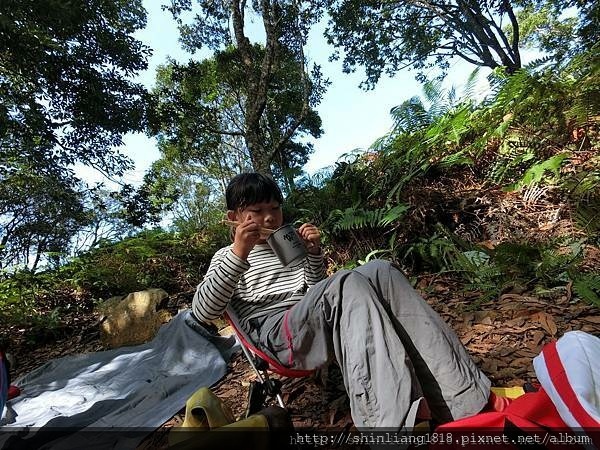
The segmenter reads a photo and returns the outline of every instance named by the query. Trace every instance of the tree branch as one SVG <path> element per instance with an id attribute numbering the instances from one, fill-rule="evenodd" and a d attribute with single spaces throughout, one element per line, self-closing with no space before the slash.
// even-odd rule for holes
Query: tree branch
<path id="1" fill-rule="evenodd" d="M 518 21 L 511 6 L 507 0 L 502 0 L 505 7 L 513 28 L 512 43 L 512 50 L 515 58 L 515 62 L 519 68 L 521 66 L 521 61 L 519 49 L 520 34 L 520 30 Z"/>
<path id="2" fill-rule="evenodd" d="M 231 2 L 231 6 L 234 34 L 236 42 L 236 46 L 240 52 L 243 64 L 247 67 L 252 67 L 252 60 L 250 54 L 250 43 L 244 32 L 244 14 L 245 0 L 234 0 Z"/>
<path id="3" fill-rule="evenodd" d="M 490 32 L 489 26 L 484 21 L 481 20 L 482 16 L 475 11 L 473 11 L 464 1 L 459 0 L 458 3 L 467 20 L 463 27 L 466 27 L 475 34 L 478 40 L 482 44 L 480 47 L 482 51 L 482 59 L 487 63 L 491 63 L 496 64 L 492 55 L 489 50 L 489 48 L 493 49 L 498 55 L 503 63 L 508 66 L 509 64 L 508 58 L 495 38 L 494 34 Z M 468 22 L 471 26 L 466 26 Z"/>
<path id="4" fill-rule="evenodd" d="M 217 134 L 231 136 L 244 136 L 244 133 L 240 131 L 236 131 L 224 130 L 219 129 L 206 126 L 204 128 L 207 132 Z"/>
<path id="5" fill-rule="evenodd" d="M 487 66 L 487 63 L 482 61 L 478 61 L 469 57 L 465 54 L 456 48 L 454 48 L 454 51 L 458 56 L 471 63 L 478 66 Z"/>

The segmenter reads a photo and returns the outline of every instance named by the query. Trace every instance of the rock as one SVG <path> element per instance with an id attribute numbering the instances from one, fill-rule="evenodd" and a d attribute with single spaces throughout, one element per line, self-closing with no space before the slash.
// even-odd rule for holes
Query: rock
<path id="1" fill-rule="evenodd" d="M 158 310 L 162 301 L 169 296 L 163 289 L 148 289 L 147 290 L 131 293 L 125 297 L 112 297 L 101 304 L 96 308 L 104 318 L 101 322 L 101 338 L 103 343 L 110 348 L 114 348 L 129 345 L 137 345 L 148 341 L 152 339 L 162 324 L 167 322 L 173 317 L 167 310 Z"/>

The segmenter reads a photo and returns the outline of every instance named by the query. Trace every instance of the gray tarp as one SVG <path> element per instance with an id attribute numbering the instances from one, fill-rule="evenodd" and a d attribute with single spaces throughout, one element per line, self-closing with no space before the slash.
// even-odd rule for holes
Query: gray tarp
<path id="1" fill-rule="evenodd" d="M 84 429 L 85 433 L 76 433 L 90 437 L 89 431 L 120 427 L 131 430 L 143 428 L 148 432 L 162 424 L 182 408 L 187 398 L 200 387 L 212 385 L 226 373 L 226 360 L 237 347 L 234 338 L 224 338 L 212 336 L 196 323 L 187 310 L 181 312 L 167 324 L 161 327 L 155 338 L 146 344 L 107 351 L 66 357 L 48 362 L 15 382 L 24 392 L 8 403 L 0 426 L 0 448 L 40 448 L 42 440 L 46 442 L 44 448 L 81 448 L 82 441 L 76 442 L 73 436 L 49 443 L 47 438 L 35 438 L 36 433 L 67 428 L 71 433 L 76 429 Z M 144 434 L 137 432 L 128 439 L 125 433 L 103 432 L 91 442 L 85 442 L 86 450 L 94 448 L 135 448 Z M 16 441 L 16 433 L 20 428 L 27 436 L 19 445 Z"/>

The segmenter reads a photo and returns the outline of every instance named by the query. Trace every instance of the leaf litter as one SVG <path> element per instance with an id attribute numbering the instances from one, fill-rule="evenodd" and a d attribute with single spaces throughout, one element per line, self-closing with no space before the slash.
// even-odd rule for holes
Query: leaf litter
<path id="1" fill-rule="evenodd" d="M 566 293 L 559 298 L 551 299 L 541 298 L 530 292 L 503 294 L 497 299 L 478 306 L 476 311 L 469 310 L 470 302 L 478 300 L 475 292 L 462 293 L 460 284 L 448 278 L 442 278 L 438 275 L 429 275 L 430 279 L 420 282 L 417 286 L 429 286 L 434 288 L 420 291 L 426 300 L 456 332 L 474 360 L 495 386 L 521 386 L 526 383 L 537 383 L 532 362 L 545 344 L 571 330 L 580 330 L 600 336 L 600 311 L 597 307 L 576 301 Z M 282 380 L 282 395 L 295 426 L 317 430 L 346 429 L 352 425 L 348 400 L 340 372 L 335 363 L 307 378 L 293 379 L 271 375 Z M 71 354 L 105 350 L 99 339 L 96 316 L 91 314 L 74 317 L 64 336 L 33 347 L 26 343 L 26 337 L 16 329 L 12 330 L 17 349 L 18 365 L 14 374 L 15 379 L 51 359 Z M 230 360 L 227 374 L 210 389 L 230 406 L 236 417 L 241 417 L 245 412 L 249 383 L 255 379 L 255 374 L 240 352 Z M 185 409 L 182 404 L 180 411 L 142 442 L 140 449 L 166 448 L 168 431 L 183 422 Z M 189 301 L 178 301 L 170 306 L 175 311 L 189 305 Z"/>

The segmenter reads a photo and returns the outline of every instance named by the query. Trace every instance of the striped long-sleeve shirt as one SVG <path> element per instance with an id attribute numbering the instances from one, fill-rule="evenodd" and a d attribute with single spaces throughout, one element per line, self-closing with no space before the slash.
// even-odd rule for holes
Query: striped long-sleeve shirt
<path id="1" fill-rule="evenodd" d="M 322 253 L 318 255 L 308 254 L 304 265 L 291 269 L 285 269 L 267 244 L 257 244 L 250 253 L 246 261 L 238 257 L 232 250 L 232 245 L 222 248 L 213 256 L 208 270 L 203 280 L 198 286 L 192 302 L 192 309 L 197 318 L 205 322 L 209 322 L 219 317 L 229 305 L 233 308 L 243 328 L 248 332 L 248 321 L 252 318 L 290 307 L 300 300 L 310 287 L 325 278 L 324 262 Z"/>

